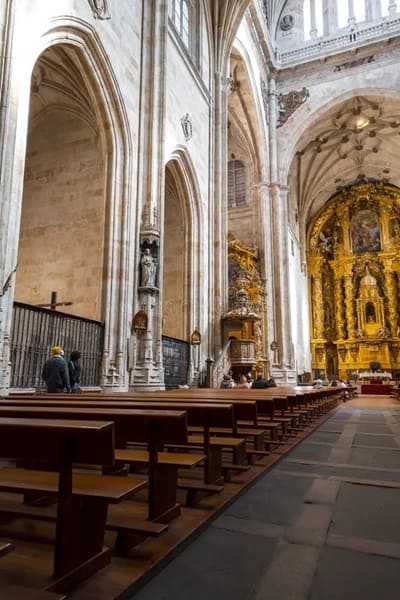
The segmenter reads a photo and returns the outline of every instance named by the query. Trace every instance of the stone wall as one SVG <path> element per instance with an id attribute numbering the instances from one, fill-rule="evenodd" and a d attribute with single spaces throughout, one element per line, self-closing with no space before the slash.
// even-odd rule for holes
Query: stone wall
<path id="1" fill-rule="evenodd" d="M 58 308 L 62 311 L 98 320 L 102 319 L 101 303 L 102 281 L 104 214 L 104 167 L 100 142 L 95 132 L 85 122 L 61 111 L 44 120 L 29 136 L 26 161 L 17 275 L 15 300 L 31 304 L 49 303 L 51 291 L 56 291 L 58 301 L 71 301 L 72 305 Z"/>

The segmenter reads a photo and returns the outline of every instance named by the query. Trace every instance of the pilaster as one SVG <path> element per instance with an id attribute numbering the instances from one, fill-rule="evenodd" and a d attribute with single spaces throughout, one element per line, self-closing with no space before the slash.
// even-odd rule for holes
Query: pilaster
<path id="1" fill-rule="evenodd" d="M 145 328 L 139 331 L 132 329 L 130 344 L 133 355 L 130 367 L 129 385 L 137 389 L 155 390 L 164 388 L 164 375 L 162 363 L 162 321 L 161 317 L 162 297 L 162 284 L 161 225 L 163 221 L 164 191 L 164 162 L 165 104 L 167 36 L 168 28 L 168 3 L 164 0 L 157 3 L 143 2 L 143 43 L 145 47 L 142 63 L 143 82 L 141 100 L 140 145 L 140 159 L 138 173 L 139 188 L 138 195 L 142 205 L 142 216 L 139 235 L 140 245 L 136 251 L 137 257 L 136 288 L 137 292 L 134 310 L 136 314 L 140 311 L 145 315 Z"/>

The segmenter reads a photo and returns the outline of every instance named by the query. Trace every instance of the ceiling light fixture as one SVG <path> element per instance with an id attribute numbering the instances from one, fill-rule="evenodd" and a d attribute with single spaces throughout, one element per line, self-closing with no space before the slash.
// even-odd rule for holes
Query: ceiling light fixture
<path id="1" fill-rule="evenodd" d="M 369 122 L 370 122 L 369 119 L 361 115 L 358 115 L 356 120 L 355 123 L 355 127 L 357 130 L 361 130 L 368 126 Z"/>

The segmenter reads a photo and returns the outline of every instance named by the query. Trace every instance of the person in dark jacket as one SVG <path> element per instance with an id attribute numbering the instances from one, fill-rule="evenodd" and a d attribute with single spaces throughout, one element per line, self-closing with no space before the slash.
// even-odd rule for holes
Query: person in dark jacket
<path id="1" fill-rule="evenodd" d="M 71 352 L 70 359 L 68 363 L 69 375 L 71 390 L 74 394 L 80 391 L 81 374 L 81 366 L 79 360 L 81 356 L 80 352 L 76 350 Z"/>
<path id="2" fill-rule="evenodd" d="M 66 389 L 67 391 L 71 391 L 67 364 L 63 356 L 64 352 L 61 346 L 54 346 L 51 351 L 52 353 L 52 357 L 46 361 L 42 371 L 42 377 L 46 384 L 48 393 L 61 393 Z"/>
<path id="3" fill-rule="evenodd" d="M 261 375 L 259 375 L 253 383 L 252 388 L 257 388 L 259 389 L 268 387 L 266 379 Z"/>

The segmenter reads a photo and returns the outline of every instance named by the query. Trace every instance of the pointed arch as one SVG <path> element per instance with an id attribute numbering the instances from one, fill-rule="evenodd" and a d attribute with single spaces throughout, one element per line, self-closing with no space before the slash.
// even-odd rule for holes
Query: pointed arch
<path id="1" fill-rule="evenodd" d="M 200 197 L 200 188 L 192 160 L 186 148 L 178 145 L 171 154 L 166 164 L 166 175 L 164 215 L 164 223 L 166 223 L 168 207 L 172 195 L 176 196 L 175 200 L 180 209 L 180 214 L 182 218 L 182 225 L 183 238 L 180 242 L 183 251 L 181 281 L 182 286 L 181 299 L 184 309 L 182 327 L 184 339 L 189 340 L 191 332 L 204 326 L 204 310 L 202 310 L 205 295 L 200 295 L 201 286 L 200 257 L 202 253 L 202 225 L 203 221 Z M 163 273 L 167 276 L 166 254 L 164 252 L 166 245 L 165 235 L 169 233 L 164 230 Z M 163 293 L 163 298 L 167 299 L 168 295 Z"/>
<path id="2" fill-rule="evenodd" d="M 105 222 L 103 244 L 102 306 L 101 317 L 105 324 L 102 384 L 107 385 L 109 366 L 113 371 L 113 385 L 126 386 L 125 352 L 128 323 L 127 307 L 133 294 L 133 283 L 127 275 L 134 272 L 133 261 L 129 248 L 136 246 L 134 238 L 136 229 L 132 223 L 137 216 L 133 201 L 133 194 L 131 186 L 133 164 L 132 159 L 133 149 L 127 114 L 119 87 L 106 52 L 95 29 L 88 23 L 74 17 L 60 17 L 49 21 L 47 29 L 36 40 L 34 47 L 29 47 L 18 74 L 21 83 L 18 110 L 19 124 L 23 123 L 27 132 L 31 77 L 34 66 L 45 51 L 56 46 L 68 47 L 73 53 L 75 63 L 88 90 L 104 152 L 104 194 Z M 26 148 L 21 145 L 15 157 L 16 162 L 23 160 Z M 22 186 L 18 184 L 19 200 L 18 210 L 20 211 L 22 195 Z M 19 239 L 17 235 L 15 250 L 17 255 Z"/>

